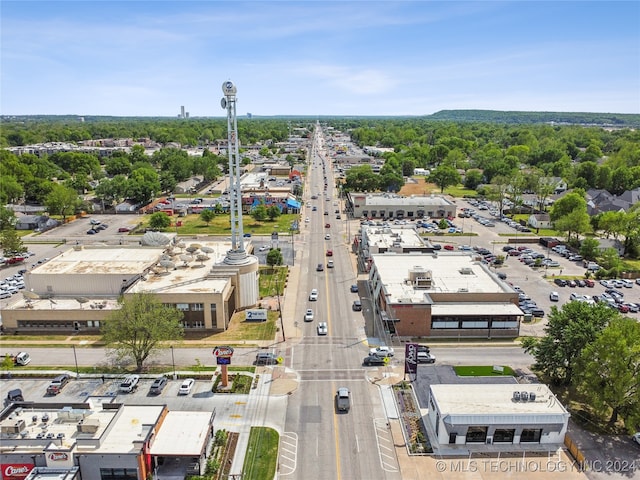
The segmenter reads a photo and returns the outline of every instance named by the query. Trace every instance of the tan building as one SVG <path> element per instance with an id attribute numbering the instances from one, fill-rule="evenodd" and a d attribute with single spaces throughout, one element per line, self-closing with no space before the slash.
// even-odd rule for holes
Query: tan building
<path id="1" fill-rule="evenodd" d="M 348 207 L 354 218 L 382 218 L 407 219 L 428 217 L 439 219 L 456 216 L 456 205 L 444 197 L 432 195 L 426 196 L 405 196 L 388 193 L 368 193 L 350 192 L 347 197 Z"/>
<path id="2" fill-rule="evenodd" d="M 187 333 L 191 330 L 214 332 L 225 330 L 235 310 L 256 306 L 258 296 L 258 263 L 256 258 L 250 256 L 246 264 L 238 266 L 225 264 L 224 259 L 231 246 L 229 241 L 221 242 L 203 239 L 191 242 L 183 240 L 184 246 L 149 247 L 127 246 L 76 246 L 25 274 L 25 291 L 23 299 L 1 311 L 6 332 L 40 332 L 99 331 L 101 322 L 115 309 L 119 308 L 118 297 L 142 292 L 155 293 L 164 304 L 173 305 L 183 312 L 183 324 Z M 193 254 L 186 252 L 189 245 L 194 246 L 199 246 Z"/>
<path id="3" fill-rule="evenodd" d="M 501 280 L 474 256 L 473 252 L 444 252 L 440 253 L 416 253 L 402 254 L 388 253 L 371 255 L 369 279 L 376 305 L 375 309 L 390 332 L 401 336 L 451 338 L 472 338 L 517 337 L 523 313 L 518 306 L 518 294 L 505 282 Z"/>

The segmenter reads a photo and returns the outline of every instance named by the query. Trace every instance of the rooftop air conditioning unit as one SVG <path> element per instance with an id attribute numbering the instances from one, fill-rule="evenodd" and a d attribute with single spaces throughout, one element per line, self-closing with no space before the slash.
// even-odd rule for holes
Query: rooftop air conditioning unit
<path id="1" fill-rule="evenodd" d="M 521 393 L 520 391 L 520 396 L 521 400 L 526 402 L 527 401 L 529 400 L 529 395 L 527 391 L 522 391 Z"/>
<path id="2" fill-rule="evenodd" d="M 520 392 L 518 391 L 514 391 L 513 394 L 512 399 L 515 401 L 519 401 L 520 399 Z"/>
<path id="3" fill-rule="evenodd" d="M 536 399 L 536 393 L 534 392 L 529 392 L 529 400 L 530 402 L 534 402 Z"/>

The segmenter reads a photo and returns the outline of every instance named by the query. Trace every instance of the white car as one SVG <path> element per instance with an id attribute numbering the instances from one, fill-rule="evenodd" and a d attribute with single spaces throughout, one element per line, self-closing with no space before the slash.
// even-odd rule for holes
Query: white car
<path id="1" fill-rule="evenodd" d="M 178 395 L 188 395 L 191 391 L 195 383 L 195 381 L 193 378 L 189 378 L 184 380 L 179 388 Z"/>
<path id="2" fill-rule="evenodd" d="M 317 326 L 317 334 L 321 336 L 326 335 L 327 335 L 328 331 L 328 327 L 326 322 L 319 322 Z"/>
<path id="3" fill-rule="evenodd" d="M 331 235 L 329 234 L 325 234 L 325 240 L 329 240 L 331 239 Z"/>
<path id="4" fill-rule="evenodd" d="M 306 216 L 305 223 L 309 223 L 310 221 L 309 217 L 307 217 Z"/>
<path id="5" fill-rule="evenodd" d="M 0 299 L 12 298 L 12 294 L 8 291 L 3 289 L 0 289 Z"/>
<path id="6" fill-rule="evenodd" d="M 327 268 L 334 268 L 334 264 L 333 260 L 328 260 L 327 264 Z"/>
<path id="7" fill-rule="evenodd" d="M 313 321 L 314 317 L 314 313 L 312 309 L 307 309 L 304 316 L 304 320 L 305 322 L 309 321 Z"/>
<path id="8" fill-rule="evenodd" d="M 549 295 L 550 301 L 557 302 L 559 301 L 559 296 L 558 292 L 554 291 L 551 291 Z"/>
<path id="9" fill-rule="evenodd" d="M 312 289 L 309 295 L 309 301 L 317 301 L 318 299 L 318 290 L 316 289 Z"/>
<path id="10" fill-rule="evenodd" d="M 639 446 L 640 444 L 640 432 L 636 432 L 632 437 L 633 441 L 635 441 Z"/>
<path id="11" fill-rule="evenodd" d="M 261 246 L 259 249 L 260 252 L 262 252 L 268 249 L 268 247 L 266 246 Z"/>
<path id="12" fill-rule="evenodd" d="M 370 355 L 374 355 L 380 357 L 393 357 L 394 355 L 394 350 L 392 347 L 386 346 L 377 346 L 379 347 L 369 349 L 369 353 Z"/>

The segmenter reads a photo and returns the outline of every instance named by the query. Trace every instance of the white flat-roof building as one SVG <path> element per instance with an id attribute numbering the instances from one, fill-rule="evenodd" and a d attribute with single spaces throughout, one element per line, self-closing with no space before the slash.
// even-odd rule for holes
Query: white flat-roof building
<path id="1" fill-rule="evenodd" d="M 443 196 L 430 195 L 420 196 L 416 195 L 406 196 L 389 193 L 370 193 L 350 192 L 347 197 L 348 208 L 355 218 L 422 218 L 426 217 L 435 218 L 456 217 L 456 205 Z"/>
<path id="2" fill-rule="evenodd" d="M 387 253 L 370 255 L 370 266 L 369 279 L 377 308 L 388 330 L 401 336 L 455 338 L 475 338 L 518 337 L 520 323 L 523 313 L 518 306 L 518 296 L 511 286 L 501 280 L 470 252 L 406 253 Z"/>
<path id="3" fill-rule="evenodd" d="M 427 418 L 439 444 L 561 444 L 564 440 L 570 415 L 546 385 L 538 384 L 445 384 L 443 385 L 431 385 L 429 391 L 429 409 Z"/>
<path id="4" fill-rule="evenodd" d="M 360 231 L 361 233 L 361 250 L 364 257 L 367 258 L 372 254 L 391 252 L 400 253 L 420 252 L 429 253 L 434 251 L 433 245 L 426 241 L 419 234 L 413 225 L 394 225 L 392 226 L 362 226 Z"/>

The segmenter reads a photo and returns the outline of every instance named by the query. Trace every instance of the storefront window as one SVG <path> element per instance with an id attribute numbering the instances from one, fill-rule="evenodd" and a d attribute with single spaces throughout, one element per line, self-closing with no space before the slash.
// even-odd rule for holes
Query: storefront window
<path id="1" fill-rule="evenodd" d="M 542 429 L 523 429 L 520 439 L 520 443 L 539 443 L 540 441 Z"/>
<path id="2" fill-rule="evenodd" d="M 487 426 L 470 426 L 467 431 L 466 438 L 466 443 L 485 443 L 487 434 Z"/>
<path id="3" fill-rule="evenodd" d="M 494 443 L 498 442 L 505 443 L 513 443 L 514 434 L 516 429 L 496 429 L 494 433 L 493 438 Z"/>
<path id="4" fill-rule="evenodd" d="M 115 468 L 100 468 L 100 474 L 101 480 L 137 480 L 138 476 L 137 473 L 137 469 Z"/>

